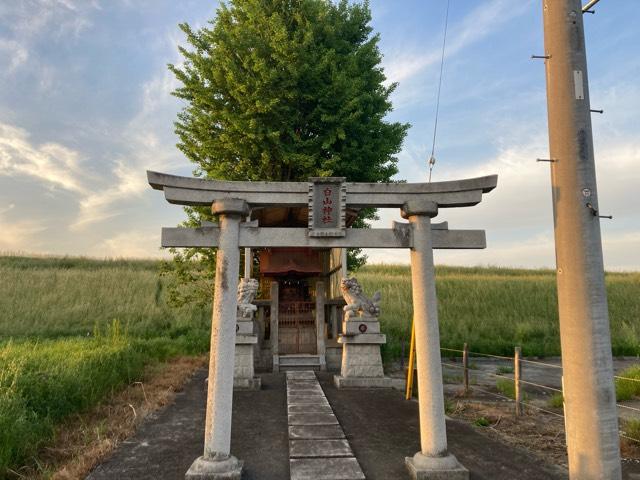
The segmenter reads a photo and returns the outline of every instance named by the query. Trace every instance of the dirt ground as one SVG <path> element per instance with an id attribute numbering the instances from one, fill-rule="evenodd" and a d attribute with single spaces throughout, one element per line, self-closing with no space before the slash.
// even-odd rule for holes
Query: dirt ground
<path id="1" fill-rule="evenodd" d="M 367 478 L 371 480 L 409 479 L 403 459 L 419 450 L 418 402 L 404 400 L 402 393 L 396 390 L 338 390 L 333 386 L 331 374 L 317 374 L 322 387 Z M 88 476 L 87 480 L 123 479 L 150 480 L 182 480 L 190 464 L 202 451 L 205 394 L 203 381 L 206 373 L 202 370 L 176 395 L 174 404 L 145 421 L 136 434 L 124 443 Z M 246 462 L 243 480 L 283 480 L 289 478 L 286 404 L 283 374 L 262 374 L 263 390 L 255 392 L 235 392 L 234 399 L 232 441 L 232 453 Z M 553 480 L 566 478 L 566 473 L 530 451 L 510 445 L 463 421 L 452 419 L 447 424 L 450 449 L 470 471 L 472 480 Z"/>
<path id="2" fill-rule="evenodd" d="M 416 401 L 406 401 L 402 393 L 396 390 L 371 390 L 367 391 L 351 389 L 339 390 L 332 386 L 330 375 L 320 375 L 321 384 L 347 436 L 367 478 L 371 480 L 401 479 L 409 478 L 403 463 L 404 457 L 412 455 L 419 450 L 418 405 Z M 486 435 L 484 431 L 457 419 L 447 420 L 448 448 L 470 472 L 470 480 L 504 480 L 518 478 L 522 480 L 554 480 L 567 478 L 564 470 L 546 462 L 534 453 L 516 446 L 510 446 L 498 438 Z"/>
<path id="3" fill-rule="evenodd" d="M 460 358 L 443 359 L 444 366 L 445 392 L 448 399 L 448 414 L 453 418 L 459 419 L 484 430 L 484 433 L 507 443 L 534 451 L 549 462 L 566 468 L 567 462 L 563 412 L 562 408 L 550 406 L 549 400 L 556 391 L 528 384 L 523 385 L 526 403 L 532 406 L 523 408 L 523 416 L 515 417 L 515 405 L 513 401 L 498 397 L 506 394 L 496 388 L 496 382 L 502 379 L 495 374 L 512 379 L 514 375 L 507 369 L 512 365 L 510 361 L 491 358 L 474 358 L 470 361 L 474 368 L 470 372 L 471 391 L 467 395 L 463 394 Z M 539 363 L 523 363 L 522 378 L 528 382 L 557 389 L 561 388 L 561 369 L 546 364 L 560 366 L 560 359 L 542 359 Z M 640 475 L 640 443 L 621 438 L 621 452 L 625 478 L 636 478 L 635 475 Z M 638 359 L 615 359 L 614 366 L 617 373 L 632 365 L 638 364 Z M 634 411 L 618 408 L 621 421 L 639 417 Z M 639 407 L 637 399 L 621 403 L 634 408 Z"/>
<path id="4" fill-rule="evenodd" d="M 526 449 L 535 453 L 549 463 L 565 468 L 567 467 L 567 458 L 563 419 L 531 408 L 525 408 L 522 416 L 518 417 L 514 416 L 514 406 L 512 402 L 502 402 L 493 400 L 485 396 L 478 398 L 472 394 L 465 398 L 450 393 L 449 398 L 449 416 L 463 421 L 477 429 L 481 429 L 485 435 L 499 440 L 507 444 Z M 623 472 L 623 478 L 632 480 L 640 479 L 640 447 L 637 443 L 621 439 L 621 449 Z M 486 420 L 486 424 L 480 421 L 480 419 Z"/>

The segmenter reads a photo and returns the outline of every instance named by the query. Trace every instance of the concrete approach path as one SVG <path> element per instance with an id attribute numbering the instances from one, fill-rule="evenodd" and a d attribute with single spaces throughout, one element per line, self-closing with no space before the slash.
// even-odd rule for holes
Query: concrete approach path
<path id="1" fill-rule="evenodd" d="M 416 401 L 405 401 L 401 392 L 394 390 L 337 390 L 332 384 L 332 375 L 320 372 L 317 376 L 324 393 L 367 480 L 404 480 L 409 478 L 404 465 L 404 457 L 415 453 L 419 449 L 418 410 Z M 176 397 L 174 403 L 147 419 L 133 437 L 122 443 L 112 455 L 88 476 L 86 480 L 182 480 L 191 462 L 202 453 L 206 371 L 200 370 Z M 284 374 L 262 374 L 262 391 L 234 392 L 232 453 L 245 462 L 244 480 L 289 480 L 289 437 L 285 378 Z M 449 420 L 447 426 L 450 450 L 470 472 L 470 480 L 546 480 L 567 479 L 565 471 L 547 464 L 532 453 L 502 443 L 461 422 Z"/>

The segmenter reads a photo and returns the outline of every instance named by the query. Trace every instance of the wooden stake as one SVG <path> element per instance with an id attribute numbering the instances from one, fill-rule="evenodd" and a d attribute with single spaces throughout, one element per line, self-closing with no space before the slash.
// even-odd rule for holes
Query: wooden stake
<path id="1" fill-rule="evenodd" d="M 521 400 L 521 389 L 520 385 L 521 373 L 521 364 L 520 360 L 521 356 L 521 347 L 515 347 L 514 364 L 514 376 L 515 392 L 516 412 L 516 416 L 520 416 L 522 413 Z"/>
<path id="2" fill-rule="evenodd" d="M 411 336 L 409 358 L 409 362 L 407 374 L 406 391 L 405 399 L 408 400 L 412 398 L 413 382 L 414 377 L 415 359 L 415 328 L 414 323 L 412 318 Z"/>
<path id="3" fill-rule="evenodd" d="M 464 390 L 465 396 L 469 391 L 469 351 L 468 344 L 464 342 L 463 351 L 463 378 Z"/>

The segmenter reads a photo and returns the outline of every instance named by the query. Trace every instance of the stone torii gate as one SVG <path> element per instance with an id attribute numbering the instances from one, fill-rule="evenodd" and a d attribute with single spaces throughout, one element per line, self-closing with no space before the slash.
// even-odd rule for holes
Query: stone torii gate
<path id="1" fill-rule="evenodd" d="M 477 205 L 497 184 L 497 175 L 454 181 L 427 183 L 350 183 L 339 177 L 313 177 L 307 182 L 253 182 L 219 181 L 177 176 L 147 171 L 148 181 L 154 189 L 163 190 L 167 201 L 177 205 L 210 206 L 219 219 L 218 225 L 196 228 L 162 228 L 162 247 L 218 247 L 216 266 L 204 448 L 204 454 L 194 461 L 186 475 L 186 479 L 241 479 L 242 462 L 231 455 L 230 450 L 237 298 L 236 294 L 239 278 L 240 248 L 293 247 L 336 248 L 410 248 L 418 380 L 421 451 L 405 460 L 413 479 L 468 479 L 468 472 L 447 449 L 433 253 L 434 248 L 463 249 L 486 248 L 484 230 L 449 230 L 447 223 L 432 224 L 431 220 L 441 209 Z M 253 209 L 275 207 L 308 207 L 308 228 L 268 228 L 245 220 Z M 358 209 L 367 207 L 382 208 L 400 208 L 402 216 L 408 223 L 395 223 L 391 229 L 345 229 L 346 208 Z"/>

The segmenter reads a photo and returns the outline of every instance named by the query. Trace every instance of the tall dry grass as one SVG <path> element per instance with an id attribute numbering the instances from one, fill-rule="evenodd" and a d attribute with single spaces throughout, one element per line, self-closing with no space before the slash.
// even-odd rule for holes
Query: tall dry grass
<path id="1" fill-rule="evenodd" d="M 552 356 L 560 354 L 558 311 L 555 272 L 551 270 L 533 270 L 498 268 L 437 267 L 436 272 L 436 285 L 442 347 L 460 349 L 466 341 L 473 351 L 497 354 L 513 354 L 514 345 L 521 345 L 525 356 Z M 382 291 L 381 316 L 382 329 L 389 335 L 384 357 L 388 359 L 399 357 L 403 341 L 408 346 L 412 313 L 411 280 L 409 267 L 396 265 L 369 265 L 354 274 L 369 294 L 378 290 Z M 606 281 L 609 303 L 613 351 L 615 355 L 640 355 L 640 273 L 607 273 Z"/>
<path id="2" fill-rule="evenodd" d="M 75 335 L 90 335 L 95 327 L 105 328 L 114 320 L 118 320 L 129 333 L 138 336 L 174 335 L 195 330 L 208 331 L 210 320 L 210 310 L 196 307 L 170 308 L 166 301 L 165 281 L 159 275 L 159 262 L 150 260 L 96 260 L 81 258 L 46 258 L 0 257 L 0 338 L 31 336 L 41 338 Z"/>

